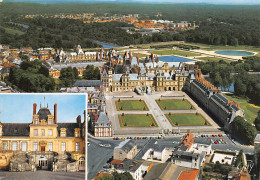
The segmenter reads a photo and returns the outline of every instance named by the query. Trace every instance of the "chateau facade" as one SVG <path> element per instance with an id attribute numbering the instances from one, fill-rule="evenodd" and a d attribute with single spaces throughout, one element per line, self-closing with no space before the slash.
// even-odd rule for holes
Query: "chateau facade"
<path id="1" fill-rule="evenodd" d="M 105 92 L 122 92 L 135 91 L 137 86 L 144 87 L 151 87 L 153 91 L 174 91 L 174 90 L 178 91 L 182 90 L 188 74 L 184 71 L 182 63 L 177 63 L 171 62 L 167 63 L 161 62 L 157 62 L 142 64 L 136 65 L 134 62 L 134 57 L 131 63 L 134 65 L 130 68 L 126 68 L 125 72 L 120 74 L 113 72 L 112 68 L 104 68 L 101 74 L 101 80 L 102 80 Z M 176 68 L 175 63 L 177 66 Z"/>
<path id="2" fill-rule="evenodd" d="M 44 155 L 48 152 L 55 152 L 63 154 L 66 152 L 70 152 L 74 159 L 78 160 L 84 158 L 85 148 L 85 121 L 83 124 L 81 121 L 81 116 L 79 115 L 75 123 L 59 123 L 57 117 L 57 104 L 54 104 L 54 114 L 51 113 L 48 107 L 40 107 L 37 114 L 37 104 L 34 102 L 33 107 L 32 123 L 0 123 L 0 152 L 4 154 L 11 152 L 15 154 L 19 153 L 42 152 Z M 6 160 L 6 167 L 10 163 Z"/>

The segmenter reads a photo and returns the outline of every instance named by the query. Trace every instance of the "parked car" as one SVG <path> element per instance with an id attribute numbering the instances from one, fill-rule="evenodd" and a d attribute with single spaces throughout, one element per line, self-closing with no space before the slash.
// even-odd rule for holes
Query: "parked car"
<path id="1" fill-rule="evenodd" d="M 212 136 L 213 137 L 215 137 L 214 133 Z"/>
<path id="2" fill-rule="evenodd" d="M 218 144 L 218 142 L 216 141 L 213 142 L 216 144 Z"/>

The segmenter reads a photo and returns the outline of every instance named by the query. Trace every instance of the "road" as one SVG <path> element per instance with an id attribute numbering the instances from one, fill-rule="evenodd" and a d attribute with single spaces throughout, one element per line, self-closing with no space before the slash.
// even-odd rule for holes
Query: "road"
<path id="1" fill-rule="evenodd" d="M 26 172 L 14 172 L 4 171 L 0 170 L 0 180 L 35 180 L 39 179 L 50 180 L 84 180 L 85 178 L 85 172 L 75 172 L 71 173 L 67 172 L 54 172 L 42 170 L 39 170 L 35 172 L 30 172 L 32 171 Z"/>

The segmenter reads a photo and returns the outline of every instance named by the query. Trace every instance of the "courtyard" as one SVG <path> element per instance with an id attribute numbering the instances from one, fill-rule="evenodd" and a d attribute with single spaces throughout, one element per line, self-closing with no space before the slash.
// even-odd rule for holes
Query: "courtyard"
<path id="1" fill-rule="evenodd" d="M 146 104 L 143 100 L 139 99 L 141 100 L 122 100 L 118 99 L 120 100 L 115 101 L 117 110 L 120 111 L 138 110 L 143 111 L 147 111 L 149 110 Z"/>
<path id="2" fill-rule="evenodd" d="M 123 127 L 158 127 L 158 126 L 155 120 L 151 114 L 123 114 L 121 115 L 117 115 L 119 116 L 120 126 Z"/>
<path id="3" fill-rule="evenodd" d="M 195 110 L 195 107 L 193 106 L 192 105 L 188 100 L 183 98 L 184 99 L 160 99 L 156 100 L 156 101 L 158 105 L 161 109 L 162 110 Z"/>
<path id="4" fill-rule="evenodd" d="M 188 130 L 192 132 L 210 132 L 214 133 L 219 131 L 219 126 L 212 120 L 210 116 L 203 111 L 185 92 L 177 91 L 166 91 L 164 92 L 154 92 L 150 95 L 145 94 L 143 95 L 138 95 L 134 92 L 112 92 L 106 94 L 106 100 L 107 104 L 106 109 L 108 117 L 112 122 L 112 128 L 114 136 L 121 135 L 148 135 L 159 134 L 163 132 L 175 132 L 186 133 Z M 203 117 L 189 116 L 187 115 L 186 121 L 178 120 L 178 126 L 172 125 L 172 124 L 165 115 L 170 113 L 171 114 L 199 114 Z M 161 108 L 157 102 L 160 98 L 160 104 L 168 103 L 166 110 Z M 151 118 L 146 117 L 147 113 L 151 115 L 156 125 L 152 126 L 153 122 Z M 122 114 L 127 115 L 120 120 Z M 123 105 L 122 110 L 120 110 L 120 105 Z M 173 124 L 175 124 L 177 120 L 173 120 Z M 147 106 L 147 111 L 143 110 Z M 205 125 L 205 122 L 208 122 L 208 125 Z M 135 108 L 138 110 L 133 110 Z M 191 110 L 191 106 L 193 107 Z"/>
<path id="5" fill-rule="evenodd" d="M 174 126 L 210 126 L 210 125 L 207 121 L 201 114 L 197 113 L 193 114 L 194 113 L 180 113 L 176 114 L 168 113 L 170 114 L 165 114 L 165 115 L 173 127 Z"/>

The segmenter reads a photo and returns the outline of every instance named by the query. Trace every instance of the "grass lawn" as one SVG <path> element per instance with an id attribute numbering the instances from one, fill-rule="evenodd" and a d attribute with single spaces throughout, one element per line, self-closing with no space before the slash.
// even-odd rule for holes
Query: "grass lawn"
<path id="1" fill-rule="evenodd" d="M 157 51 L 150 51 L 150 53 L 161 55 L 178 55 L 187 57 L 190 56 L 199 56 L 201 55 L 196 53 L 184 51 L 174 50 L 159 50 Z"/>
<path id="2" fill-rule="evenodd" d="M 9 28 L 5 28 L 5 31 L 10 34 L 15 35 L 15 34 L 19 35 L 23 35 L 24 33 L 24 32 L 17 30 Z"/>
<path id="3" fill-rule="evenodd" d="M 151 114 L 148 114 L 148 117 L 147 114 L 125 114 L 123 115 L 118 115 L 119 120 L 121 128 L 122 127 L 158 127 L 157 123 L 156 122 Z"/>
<path id="4" fill-rule="evenodd" d="M 254 123 L 256 116 L 257 118 L 257 113 L 260 109 L 260 106 L 258 106 L 254 104 L 252 104 L 249 102 L 250 100 L 246 98 L 234 96 L 233 94 L 229 93 L 224 93 L 223 95 L 230 99 L 231 100 L 232 100 L 240 104 L 240 107 L 244 110 L 245 114 L 245 120 L 246 118 L 249 122 Z"/>
<path id="5" fill-rule="evenodd" d="M 118 101 L 115 101 L 117 110 L 120 111 L 120 110 L 122 111 L 129 110 L 133 110 L 148 111 L 149 109 L 146 104 L 143 100 L 139 101 L 140 100 L 122 100 Z"/>
<path id="6" fill-rule="evenodd" d="M 173 126 L 210 126 L 210 125 L 206 120 L 201 114 L 195 115 L 197 114 L 185 114 L 179 113 L 177 114 L 165 114 L 165 115 L 169 121 L 172 125 Z M 206 121 L 207 125 L 205 123 Z"/>
<path id="7" fill-rule="evenodd" d="M 225 59 L 217 57 L 199 57 L 196 59 L 201 59 L 201 60 L 213 62 L 214 61 L 219 62 L 217 61 L 223 60 L 227 62 L 230 62 L 230 60 Z"/>
<path id="8" fill-rule="evenodd" d="M 189 109 L 195 110 L 195 107 L 192 106 L 190 102 L 186 99 L 184 99 L 184 101 L 181 99 L 166 99 L 162 100 L 156 100 L 157 103 L 162 110 L 191 110 Z"/>

